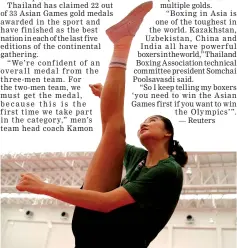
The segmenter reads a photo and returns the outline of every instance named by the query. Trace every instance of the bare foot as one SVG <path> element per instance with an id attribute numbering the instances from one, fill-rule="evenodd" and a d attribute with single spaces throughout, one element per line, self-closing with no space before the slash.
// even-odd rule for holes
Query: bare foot
<path id="1" fill-rule="evenodd" d="M 151 10 L 153 6 L 153 2 L 149 1 L 139 5 L 133 10 L 122 20 L 118 23 L 106 30 L 106 32 L 111 41 L 115 44 L 117 42 L 121 39 L 127 36 L 135 36 L 135 35 L 139 28 L 143 20 L 147 13 Z"/>

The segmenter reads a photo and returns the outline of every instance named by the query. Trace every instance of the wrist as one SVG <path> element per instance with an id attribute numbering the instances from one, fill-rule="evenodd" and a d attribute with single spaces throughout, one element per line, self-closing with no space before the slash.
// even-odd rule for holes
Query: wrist
<path id="1" fill-rule="evenodd" d="M 42 187 L 42 194 L 44 195 L 48 195 L 50 189 L 52 185 L 48 183 L 45 183 L 45 181 Z"/>

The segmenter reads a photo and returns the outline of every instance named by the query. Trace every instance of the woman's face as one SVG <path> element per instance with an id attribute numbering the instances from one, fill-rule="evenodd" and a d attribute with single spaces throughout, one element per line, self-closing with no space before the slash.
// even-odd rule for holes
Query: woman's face
<path id="1" fill-rule="evenodd" d="M 171 136 L 171 134 L 166 131 L 164 123 L 159 117 L 155 116 L 152 116 L 148 118 L 140 125 L 140 129 L 138 131 L 138 136 L 142 144 L 143 144 L 145 140 L 150 139 L 156 140 L 159 141 L 169 136 Z"/>

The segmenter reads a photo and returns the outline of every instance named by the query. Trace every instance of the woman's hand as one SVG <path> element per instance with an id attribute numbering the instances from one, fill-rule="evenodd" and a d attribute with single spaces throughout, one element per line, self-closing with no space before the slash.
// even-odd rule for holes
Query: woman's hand
<path id="1" fill-rule="evenodd" d="M 100 97 L 101 96 L 102 88 L 103 90 L 103 85 L 100 83 L 98 83 L 96 84 L 91 85 L 90 83 L 89 87 L 91 88 L 93 94 L 96 96 Z"/>
<path id="2" fill-rule="evenodd" d="M 40 179 L 41 178 L 31 173 L 23 173 L 25 174 L 21 174 L 21 179 L 17 186 L 16 187 L 17 190 L 22 191 L 27 191 L 31 193 L 40 194 L 44 194 L 45 188 L 47 184 L 48 183 L 46 183 Z"/>

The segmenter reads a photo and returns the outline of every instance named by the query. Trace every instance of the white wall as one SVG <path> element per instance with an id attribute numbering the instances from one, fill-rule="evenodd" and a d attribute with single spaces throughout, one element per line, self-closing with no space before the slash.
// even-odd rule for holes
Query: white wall
<path id="1" fill-rule="evenodd" d="M 2 248 L 59 248 L 74 248 L 74 238 L 71 229 L 71 221 L 74 208 L 57 208 L 33 207 L 25 208 L 25 210 L 31 210 L 35 213 L 33 219 L 28 219 L 24 216 L 24 212 L 19 212 L 18 207 L 10 206 L 2 207 Z M 221 212 L 217 213 L 210 211 L 203 212 L 197 211 L 193 212 L 181 211 L 176 211 L 165 228 L 163 230 L 151 244 L 149 248 L 201 248 L 236 248 L 236 228 L 235 224 L 236 212 Z M 188 214 L 191 214 L 195 219 L 195 224 L 190 226 L 184 222 Z M 69 213 L 69 220 L 62 220 L 59 215 L 64 211 Z M 214 224 L 209 223 L 209 218 L 213 218 L 215 222 Z M 52 221 L 52 228 L 49 228 L 49 222 Z"/>
<path id="2" fill-rule="evenodd" d="M 213 211 L 202 211 L 204 212 L 196 211 L 176 211 L 172 217 L 167 225 L 151 244 L 149 248 L 201 248 L 236 248 L 236 227 L 235 222 L 236 218 L 236 214 L 234 211 L 230 212 L 224 212 L 222 211 L 217 213 Z M 190 214 L 195 218 L 195 223 L 191 225 L 185 224 L 186 216 Z M 211 217 L 214 221 L 213 225 L 209 221 Z"/>

